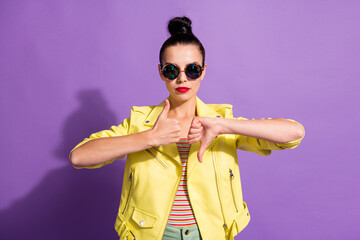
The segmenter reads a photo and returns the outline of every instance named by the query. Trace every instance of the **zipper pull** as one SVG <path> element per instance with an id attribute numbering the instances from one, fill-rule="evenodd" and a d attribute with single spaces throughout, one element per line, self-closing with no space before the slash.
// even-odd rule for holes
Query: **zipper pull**
<path id="1" fill-rule="evenodd" d="M 234 177 L 233 172 L 232 174 L 232 169 L 229 169 L 230 174 L 230 178 L 233 179 Z"/>
<path id="2" fill-rule="evenodd" d="M 223 226 L 226 232 L 228 229 L 226 222 Z"/>

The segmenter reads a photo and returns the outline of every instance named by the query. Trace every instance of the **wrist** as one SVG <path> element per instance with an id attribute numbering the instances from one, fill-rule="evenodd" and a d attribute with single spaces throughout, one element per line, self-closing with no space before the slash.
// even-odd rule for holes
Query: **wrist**
<path id="1" fill-rule="evenodd" d="M 141 132 L 143 133 L 142 140 L 143 138 L 145 142 L 144 142 L 146 149 L 149 148 L 156 146 L 157 146 L 155 140 L 154 134 L 153 133 L 153 129 L 151 129 Z"/>
<path id="2" fill-rule="evenodd" d="M 217 122 L 216 120 L 217 124 L 215 125 L 217 125 L 216 129 L 217 135 L 224 134 L 228 133 L 227 132 L 226 125 L 225 121 L 227 120 L 223 118 L 217 118 Z"/>
<path id="3" fill-rule="evenodd" d="M 219 127 L 219 131 L 220 133 L 218 134 L 231 134 L 235 133 L 233 131 L 233 124 L 235 124 L 235 122 L 232 122 L 232 119 L 220 118 L 218 120 Z"/>

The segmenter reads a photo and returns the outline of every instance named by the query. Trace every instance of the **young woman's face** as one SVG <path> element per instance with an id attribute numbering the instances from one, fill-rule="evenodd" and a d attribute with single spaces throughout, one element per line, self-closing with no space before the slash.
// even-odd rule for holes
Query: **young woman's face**
<path id="1" fill-rule="evenodd" d="M 189 79 L 186 75 L 184 71 L 186 66 L 192 63 L 196 63 L 202 66 L 202 56 L 197 46 L 195 45 L 175 45 L 167 48 L 164 52 L 162 62 L 163 67 L 168 64 L 174 64 L 178 66 L 181 72 L 175 80 L 170 80 L 164 77 L 161 71 L 161 67 L 159 63 L 159 72 L 162 80 L 165 81 L 168 90 L 170 94 L 170 98 L 173 100 L 183 102 L 188 100 L 192 98 L 196 98 L 196 94 L 200 86 L 200 81 L 204 78 L 206 70 L 206 63 L 200 77 L 196 79 Z M 177 88 L 189 88 L 189 90 L 185 92 Z"/>

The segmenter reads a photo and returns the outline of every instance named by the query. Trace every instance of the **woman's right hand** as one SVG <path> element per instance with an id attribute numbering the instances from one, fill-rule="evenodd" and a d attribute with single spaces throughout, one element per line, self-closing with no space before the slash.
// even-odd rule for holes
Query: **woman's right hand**
<path id="1" fill-rule="evenodd" d="M 179 141 L 181 128 L 179 122 L 175 119 L 168 118 L 168 113 L 170 109 L 170 103 L 168 99 L 165 99 L 165 105 L 163 110 L 160 114 L 152 129 L 153 143 L 154 146 L 166 145 L 177 142 Z"/>

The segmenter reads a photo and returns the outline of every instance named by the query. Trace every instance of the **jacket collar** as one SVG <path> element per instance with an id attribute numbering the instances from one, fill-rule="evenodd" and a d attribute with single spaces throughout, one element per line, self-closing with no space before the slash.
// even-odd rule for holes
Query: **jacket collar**
<path id="1" fill-rule="evenodd" d="M 202 101 L 196 96 L 196 108 L 198 117 L 210 117 L 217 118 L 221 117 L 216 111 L 215 109 L 206 104 Z M 169 157 L 173 159 L 181 165 L 182 164 L 180 158 L 176 143 L 172 143 L 174 144 L 164 145 L 154 147 L 156 150 Z M 154 107 L 144 121 L 143 124 L 148 127 L 152 127 L 155 123 L 158 117 L 162 111 L 165 104 L 163 100 L 161 103 Z M 188 169 L 191 170 L 198 164 L 197 156 L 197 152 L 200 146 L 200 141 L 191 145 L 188 162 Z M 215 143 L 218 140 L 215 138 L 204 152 L 204 156 Z M 193 171 L 188 171 L 191 172 Z"/>

